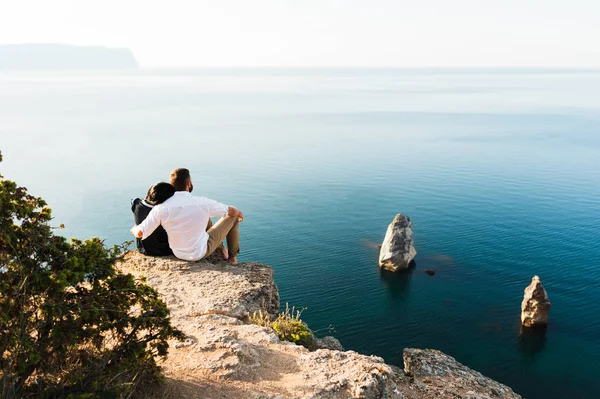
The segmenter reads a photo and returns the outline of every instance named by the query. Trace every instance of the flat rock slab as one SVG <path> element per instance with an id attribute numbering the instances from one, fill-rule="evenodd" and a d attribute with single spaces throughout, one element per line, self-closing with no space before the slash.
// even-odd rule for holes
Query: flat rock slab
<path id="1" fill-rule="evenodd" d="M 121 270 L 139 277 L 143 276 L 147 278 L 147 283 L 158 290 L 166 302 L 174 318 L 191 317 L 209 314 L 221 314 L 243 319 L 258 310 L 274 315 L 279 312 L 279 293 L 273 278 L 273 268 L 257 263 L 241 263 L 234 266 L 226 262 L 210 263 L 206 261 L 191 262 L 180 260 L 174 257 L 150 257 L 131 251 L 125 257 L 125 261 L 118 266 Z"/>
<path id="2" fill-rule="evenodd" d="M 362 355 L 351 351 L 345 352 L 323 349 L 312 352 L 305 348 L 289 342 L 281 342 L 272 329 L 244 323 L 237 319 L 221 315 L 204 315 L 196 318 L 193 327 L 187 331 L 194 335 L 189 344 L 182 345 L 172 351 L 166 364 L 168 370 L 177 370 L 181 379 L 203 378 L 224 381 L 231 385 L 245 384 L 247 391 L 272 395 L 267 397 L 290 398 L 398 398 L 393 391 L 398 388 L 395 382 L 395 371 L 380 358 Z"/>
<path id="3" fill-rule="evenodd" d="M 459 398 L 482 399 L 494 398 L 513 399 L 522 398 L 508 387 L 489 378 L 461 364 L 451 357 L 437 350 L 406 348 L 403 353 L 405 367 L 404 371 L 418 388 L 424 392 L 432 393 L 439 392 L 439 397 L 454 397 Z"/>

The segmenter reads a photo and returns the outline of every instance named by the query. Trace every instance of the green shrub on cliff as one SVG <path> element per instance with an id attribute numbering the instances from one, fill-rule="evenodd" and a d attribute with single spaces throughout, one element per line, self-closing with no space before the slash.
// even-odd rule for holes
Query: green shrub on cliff
<path id="1" fill-rule="evenodd" d="M 290 308 L 286 302 L 286 310 L 280 313 L 274 321 L 269 316 L 261 311 L 257 311 L 250 316 L 250 322 L 261 326 L 273 328 L 281 340 L 289 341 L 306 347 L 311 350 L 315 349 L 316 345 L 315 338 L 312 332 L 305 323 L 301 319 L 302 310 L 296 310 L 295 307 Z"/>
<path id="2" fill-rule="evenodd" d="M 135 392 L 142 383 L 146 384 L 160 380 L 160 370 L 154 358 L 167 356 L 168 338 L 182 338 L 182 333 L 171 325 L 169 311 L 154 289 L 135 280 L 132 275 L 116 272 L 114 265 L 122 256 L 123 246 L 107 249 L 98 238 L 82 241 L 73 239 L 69 242 L 62 236 L 55 235 L 50 224 L 51 212 L 42 199 L 28 194 L 26 189 L 0 176 L 0 398 L 40 397 L 115 397 Z"/>

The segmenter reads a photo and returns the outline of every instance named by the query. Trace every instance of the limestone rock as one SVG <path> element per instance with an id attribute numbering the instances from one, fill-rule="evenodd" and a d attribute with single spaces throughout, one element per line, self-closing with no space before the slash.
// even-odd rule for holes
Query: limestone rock
<path id="1" fill-rule="evenodd" d="M 393 391 L 399 388 L 395 381 L 396 372 L 380 358 L 362 355 L 351 351 L 345 352 L 322 349 L 312 352 L 301 346 L 288 342 L 282 342 L 272 329 L 252 324 L 245 324 L 237 318 L 215 314 L 195 317 L 192 324 L 187 324 L 184 329 L 192 345 L 170 348 L 169 357 L 164 365 L 168 376 L 184 376 L 190 380 L 209 379 L 215 384 L 234 386 L 243 385 L 244 395 L 237 394 L 214 396 L 232 399 L 259 397 L 317 399 L 343 399 L 360 398 L 364 399 L 399 398 Z"/>
<path id="2" fill-rule="evenodd" d="M 235 266 L 225 262 L 214 264 L 205 261 L 191 262 L 180 260 L 172 256 L 166 257 L 152 257 L 133 252 L 129 252 L 120 268 L 137 276 L 146 276 L 148 284 L 159 290 L 174 317 L 192 317 L 208 314 L 221 314 L 243 319 L 259 309 L 273 316 L 279 312 L 279 292 L 273 278 L 273 270 L 267 266 L 255 263 L 241 263 Z"/>
<path id="3" fill-rule="evenodd" d="M 438 351 L 407 350 L 405 360 L 413 382 L 401 368 L 386 364 L 380 357 L 362 355 L 352 351 L 343 351 L 338 341 L 331 336 L 318 340 L 324 349 L 310 351 L 302 346 L 280 340 L 273 329 L 248 323 L 248 314 L 259 309 L 272 315 L 279 311 L 279 294 L 273 279 L 273 271 L 270 267 L 254 263 L 245 263 L 235 266 L 217 260 L 215 264 L 204 262 L 184 262 L 171 257 L 155 258 L 129 252 L 119 269 L 137 276 L 146 276 L 148 283 L 156 288 L 171 309 L 172 323 L 186 334 L 185 342 L 170 342 L 168 358 L 160 365 L 165 369 L 166 383 L 146 397 L 153 399 L 168 397 L 175 399 L 218 398 L 229 399 L 393 399 L 498 398 L 519 398 L 509 389 L 471 370 Z"/>
<path id="4" fill-rule="evenodd" d="M 404 371 L 411 379 L 414 384 L 435 397 L 436 391 L 440 398 L 498 398 L 511 399 L 522 398 L 508 387 L 489 378 L 461 364 L 451 357 L 437 350 L 425 350 L 408 348 L 403 350 L 404 364 Z"/>
<path id="5" fill-rule="evenodd" d="M 388 227 L 380 252 L 379 261 L 379 266 L 384 269 L 392 271 L 397 271 L 403 269 L 407 269 L 417 254 L 413 244 L 412 231 L 412 221 L 407 215 L 401 214 L 397 214 L 392 222 Z"/>
<path id="6" fill-rule="evenodd" d="M 315 339 L 317 348 L 320 349 L 326 349 L 342 351 L 345 350 L 339 340 L 332 336 L 326 336 L 322 338 L 317 338 Z"/>
<path id="7" fill-rule="evenodd" d="M 537 275 L 532 278 L 532 282 L 524 291 L 524 298 L 521 306 L 522 310 L 521 317 L 522 325 L 528 327 L 542 325 L 546 325 L 548 322 L 548 315 L 551 305 L 547 293 L 542 284 L 540 279 Z"/>
<path id="8" fill-rule="evenodd" d="M 398 387 L 394 379 L 395 375 L 394 369 L 385 363 L 382 358 L 362 355 L 352 351 L 343 352 L 326 350 L 318 350 L 314 352 L 310 352 L 300 357 L 298 363 L 307 382 L 308 394 L 300 397 L 305 398 L 360 398 L 364 399 L 399 398 L 394 391 L 398 391 Z"/>

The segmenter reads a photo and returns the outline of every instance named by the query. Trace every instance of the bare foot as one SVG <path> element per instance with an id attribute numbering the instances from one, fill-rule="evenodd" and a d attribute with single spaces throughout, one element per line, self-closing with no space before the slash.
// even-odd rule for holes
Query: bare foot
<path id="1" fill-rule="evenodd" d="M 228 264 L 229 263 L 233 265 L 237 265 L 238 264 L 237 260 L 237 256 L 234 257 L 228 260 Z"/>
<path id="2" fill-rule="evenodd" d="M 228 260 L 229 258 L 228 249 L 226 247 L 222 247 L 221 250 L 222 256 L 224 260 Z"/>

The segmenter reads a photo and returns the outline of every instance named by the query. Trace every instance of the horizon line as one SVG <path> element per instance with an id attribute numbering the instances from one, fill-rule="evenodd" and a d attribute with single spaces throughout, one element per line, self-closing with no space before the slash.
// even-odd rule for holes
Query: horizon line
<path id="1" fill-rule="evenodd" d="M 600 65 L 596 66 L 564 66 L 542 65 L 538 66 L 536 65 L 494 66 L 460 65 L 462 66 L 442 65 L 405 66 L 383 65 L 364 66 L 354 65 L 324 66 L 316 65 L 213 65 L 146 65 L 140 64 L 139 69 L 355 69 L 448 69 L 533 69 L 564 70 L 600 70 Z"/>

